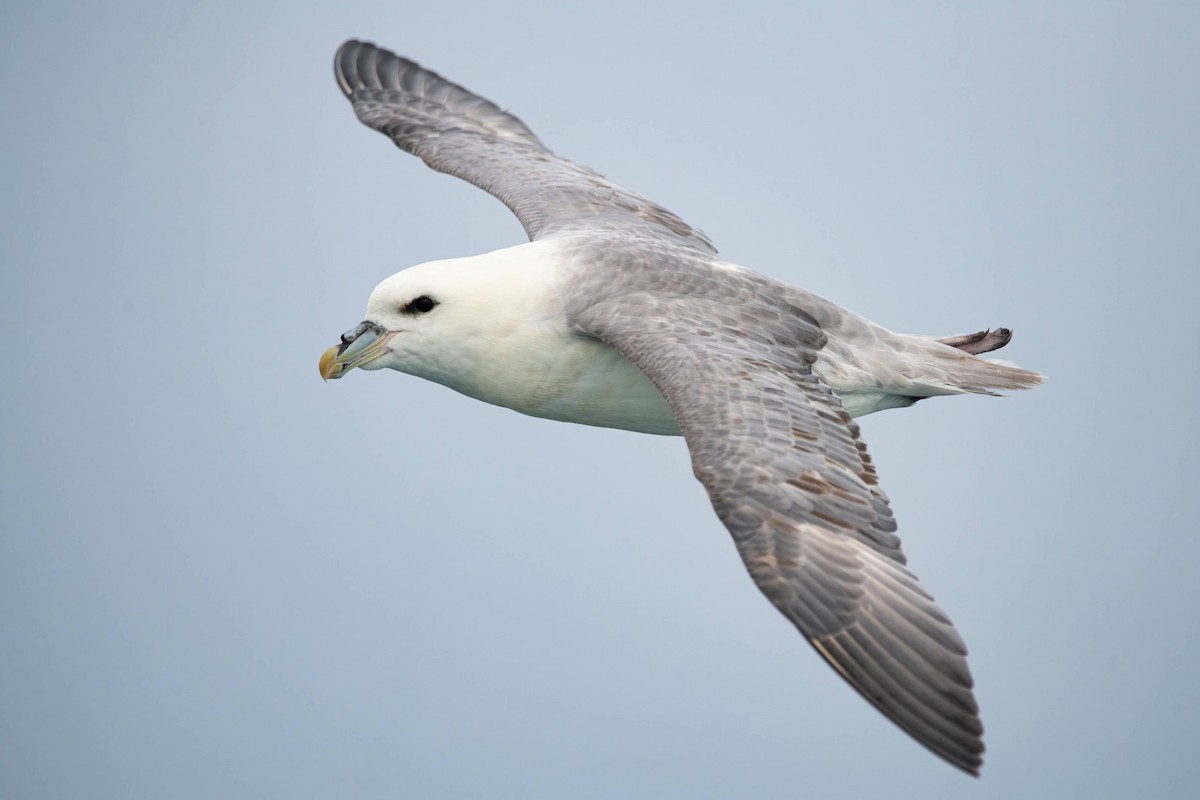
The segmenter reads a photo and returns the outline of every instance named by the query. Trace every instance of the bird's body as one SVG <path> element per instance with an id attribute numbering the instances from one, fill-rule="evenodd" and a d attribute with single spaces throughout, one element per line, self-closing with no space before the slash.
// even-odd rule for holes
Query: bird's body
<path id="1" fill-rule="evenodd" d="M 394 369 L 434 381 L 481 400 L 542 418 L 686 437 L 694 468 L 757 586 L 854 689 L 931 750 L 967 771 L 978 772 L 983 746 L 965 647 L 946 616 L 906 568 L 890 509 L 853 418 L 932 396 L 1026 388 L 1041 382 L 1038 374 L 976 357 L 1008 343 L 1011 333 L 1004 329 L 942 339 L 893 333 L 826 300 L 719 258 L 709 239 L 674 214 L 547 150 L 519 119 L 427 70 L 365 42 L 343 44 L 335 60 L 335 75 L 360 119 L 440 171 L 449 172 L 493 193 L 518 215 L 532 241 L 486 255 L 421 264 L 385 279 L 372 293 L 364 321 L 321 357 L 321 376 L 336 379 L 355 367 Z"/>
<path id="2" fill-rule="evenodd" d="M 580 254 L 595 242 L 593 236 L 565 236 L 518 245 L 475 257 L 451 259 L 414 266 L 380 285 L 384 297 L 403 291 L 419 292 L 418 287 L 436 282 L 442 298 L 452 292 L 454 303 L 454 329 L 429 337 L 427 346 L 413 348 L 414 358 L 404 363 L 402 371 L 452 388 L 465 395 L 536 417 L 654 434 L 681 435 L 676 418 L 659 391 L 640 368 L 604 342 L 572 327 L 569 302 L 572 296 L 594 301 L 602 292 L 595 287 L 591 266 Z M 922 397 L 1012 388 L 1011 368 L 981 360 L 930 337 L 895 334 L 822 298 L 721 260 L 689 254 L 679 266 L 707 278 L 708 285 L 726 285 L 728 275 L 751 284 L 756 297 L 777 297 L 775 312 L 784 317 L 790 313 L 808 325 L 814 318 L 828 339 L 815 355 L 812 370 L 840 399 L 852 418 L 882 410 L 910 405 Z M 608 294 L 631 290 L 642 276 L 626 275 L 627 282 L 607 284 Z M 368 316 L 387 313 L 386 302 L 368 308 Z M 487 298 L 487 311 L 471 304 L 470 297 Z M 459 301 L 453 287 L 461 286 L 470 290 Z M 374 360 L 362 368 L 370 370 L 388 365 Z M 391 283 L 412 284 L 411 291 Z"/>

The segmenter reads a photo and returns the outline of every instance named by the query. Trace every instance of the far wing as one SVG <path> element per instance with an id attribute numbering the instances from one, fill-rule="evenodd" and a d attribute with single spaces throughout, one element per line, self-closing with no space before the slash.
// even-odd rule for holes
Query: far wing
<path id="1" fill-rule="evenodd" d="M 411 61 L 368 43 L 351 40 L 340 46 L 334 61 L 336 79 L 363 123 L 389 136 L 399 147 L 421 158 L 430 168 L 459 177 L 497 197 L 517 216 L 531 240 L 573 231 L 603 231 L 634 232 L 667 239 L 709 254 L 716 251 L 706 236 L 669 211 L 614 184 L 596 172 L 552 154 L 520 120 L 491 103 Z"/>

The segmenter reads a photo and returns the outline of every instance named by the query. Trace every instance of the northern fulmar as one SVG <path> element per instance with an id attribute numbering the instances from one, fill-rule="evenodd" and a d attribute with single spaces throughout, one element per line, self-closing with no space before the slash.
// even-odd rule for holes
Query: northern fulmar
<path id="1" fill-rule="evenodd" d="M 977 774 L 982 762 L 982 729 L 963 642 L 949 619 L 906 567 L 892 513 L 854 418 L 934 396 L 1030 388 L 1042 382 L 1040 374 L 977 357 L 1008 344 L 1012 332 L 1004 328 L 945 338 L 896 334 L 821 297 L 720 259 L 710 240 L 675 214 L 550 151 L 518 118 L 420 65 L 366 42 L 348 41 L 335 54 L 335 77 L 360 120 L 433 168 L 468 181 L 502 201 L 519 219 L 531 241 L 484 255 L 420 264 L 384 279 L 369 296 L 365 318 L 320 357 L 321 377 L 338 379 L 351 370 L 389 368 L 431 380 L 478 399 L 541 418 L 685 437 L 693 467 L 756 585 L 853 688 L 928 749 L 968 773 Z"/>

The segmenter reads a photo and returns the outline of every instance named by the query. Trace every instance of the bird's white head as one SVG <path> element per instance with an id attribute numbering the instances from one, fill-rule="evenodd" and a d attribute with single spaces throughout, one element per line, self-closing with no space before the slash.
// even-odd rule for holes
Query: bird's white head
<path id="1" fill-rule="evenodd" d="M 528 244 L 481 256 L 425 263 L 399 272 L 381 282 L 371 294 L 363 322 L 341 335 L 341 342 L 325 351 L 319 362 L 322 379 L 339 379 L 356 367 L 366 370 L 389 368 L 453 386 L 492 357 L 507 339 L 521 338 L 521 329 L 528 327 L 531 320 L 548 319 L 553 312 L 545 303 L 553 289 L 553 277 L 544 267 L 538 248 Z"/>

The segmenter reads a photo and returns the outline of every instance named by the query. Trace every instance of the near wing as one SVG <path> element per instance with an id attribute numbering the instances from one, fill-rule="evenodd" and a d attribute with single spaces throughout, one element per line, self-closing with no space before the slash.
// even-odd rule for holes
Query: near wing
<path id="1" fill-rule="evenodd" d="M 336 79 L 363 123 L 391 137 L 399 147 L 421 158 L 430 168 L 459 177 L 497 197 L 517 216 L 531 240 L 567 231 L 637 230 L 669 239 L 707 253 L 716 253 L 709 239 L 669 211 L 619 187 L 594 171 L 553 155 L 517 117 L 411 61 L 368 43 L 351 40 L 340 46 L 334 61 Z"/>
<path id="2" fill-rule="evenodd" d="M 976 775 L 982 762 L 982 730 L 963 643 L 945 614 L 906 568 L 891 511 L 856 426 L 834 394 L 811 373 L 811 364 L 826 338 L 817 326 L 766 310 L 739 311 L 736 305 L 683 296 L 632 294 L 580 312 L 577 322 L 579 330 L 599 337 L 634 361 L 657 385 L 677 417 L 689 447 L 695 473 L 707 490 L 716 512 L 732 534 L 750 575 L 767 598 L 800 630 L 825 660 L 871 703 L 929 749 L 960 768 Z"/>

